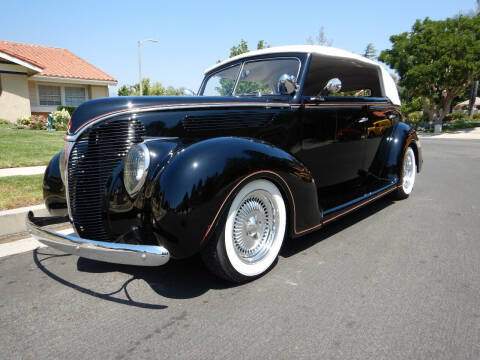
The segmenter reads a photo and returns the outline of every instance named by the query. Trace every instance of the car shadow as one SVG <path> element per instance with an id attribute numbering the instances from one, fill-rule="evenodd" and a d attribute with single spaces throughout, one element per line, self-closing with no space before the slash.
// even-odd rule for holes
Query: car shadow
<path id="1" fill-rule="evenodd" d="M 387 195 L 348 214 L 328 224 L 316 231 L 296 239 L 289 239 L 283 246 L 280 253 L 280 256 L 286 258 L 293 256 L 315 245 L 320 242 L 329 238 L 355 224 L 367 218 L 391 205 L 395 202 L 391 197 Z"/>
<path id="2" fill-rule="evenodd" d="M 197 297 L 212 289 L 225 289 L 237 286 L 217 278 L 208 272 L 198 256 L 182 260 L 172 260 L 160 267 L 142 267 L 107 263 L 78 257 L 76 269 L 80 272 L 95 274 L 118 272 L 132 276 L 116 290 L 111 292 L 101 292 L 73 283 L 62 276 L 58 271 L 54 271 L 48 263 L 50 259 L 74 255 L 50 253 L 50 249 L 36 249 L 33 253 L 33 259 L 35 264 L 45 275 L 62 284 L 82 293 L 113 302 L 142 308 L 155 309 L 164 309 L 168 306 L 161 304 L 154 304 L 135 301 L 133 295 L 129 292 L 128 285 L 135 280 L 144 280 L 154 292 L 166 298 L 175 299 L 187 299 Z"/>
<path id="3" fill-rule="evenodd" d="M 161 304 L 154 304 L 135 301 L 129 291 L 128 286 L 133 280 L 144 280 L 154 292 L 166 298 L 175 299 L 188 299 L 197 297 L 213 289 L 226 289 L 240 286 L 220 279 L 211 274 L 203 264 L 199 256 L 181 260 L 172 260 L 160 267 L 142 267 L 107 263 L 78 257 L 77 264 L 77 271 L 86 273 L 97 274 L 117 272 L 132 275 L 116 291 L 103 293 L 74 283 L 64 278 L 59 272 L 51 269 L 55 266 L 49 266 L 49 260 L 73 255 L 52 253 L 47 249 L 34 249 L 33 260 L 37 267 L 46 275 L 52 279 L 79 292 L 105 300 L 121 304 L 143 308 L 154 309 L 164 309 L 169 306 Z M 300 239 L 291 239 L 283 245 L 280 256 L 287 258 L 303 251 L 374 214 L 395 203 L 388 196 L 380 199 L 330 224 L 319 230 L 304 236 Z"/>

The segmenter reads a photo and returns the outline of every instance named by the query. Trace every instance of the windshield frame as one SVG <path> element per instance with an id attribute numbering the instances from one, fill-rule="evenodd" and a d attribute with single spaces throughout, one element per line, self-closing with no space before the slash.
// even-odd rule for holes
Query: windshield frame
<path id="1" fill-rule="evenodd" d="M 297 84 L 301 85 L 300 84 L 299 77 L 301 72 L 302 66 L 302 60 L 300 57 L 293 55 L 291 56 L 287 55 L 285 56 L 274 56 L 258 58 L 247 58 L 237 62 L 233 63 L 221 68 L 214 72 L 209 74 L 206 74 L 200 86 L 198 93 L 199 96 L 204 96 L 203 93 L 205 89 L 207 82 L 218 73 L 230 68 L 236 66 L 240 65 L 240 69 L 237 75 L 235 82 L 234 88 L 230 96 L 235 97 L 239 97 L 243 95 L 236 95 L 237 86 L 240 80 L 240 77 L 246 63 L 258 62 L 265 61 L 280 60 L 291 59 L 297 60 L 298 66 L 296 77 Z M 283 96 L 291 96 L 293 95 L 273 94 L 264 94 L 259 98 L 270 96 L 274 97 Z M 223 97 L 225 96 L 217 95 L 216 96 Z M 257 98 L 257 96 L 251 96 Z"/>

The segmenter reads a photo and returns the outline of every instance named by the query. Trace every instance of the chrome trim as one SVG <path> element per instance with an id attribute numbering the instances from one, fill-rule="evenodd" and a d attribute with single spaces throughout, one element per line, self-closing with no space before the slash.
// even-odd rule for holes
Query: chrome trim
<path id="1" fill-rule="evenodd" d="M 231 92 L 230 96 L 235 96 L 235 93 L 239 82 L 242 75 L 243 69 L 244 71 L 245 62 L 242 62 L 240 68 L 239 73 L 238 71 L 237 77 L 235 82 L 234 87 L 232 90 L 232 94 Z M 203 97 L 203 92 L 202 95 Z M 207 82 L 208 84 L 208 81 Z"/>
<path id="2" fill-rule="evenodd" d="M 68 172 L 69 166 L 69 162 L 72 151 L 74 146 L 75 146 L 75 142 L 67 140 L 65 135 L 66 144 L 65 142 L 65 185 L 66 198 L 68 215 L 71 224 L 76 233 L 78 233 L 73 222 L 73 218 L 71 210 L 70 202 L 69 189 L 68 180 L 69 176 Z M 68 152 L 66 151 L 67 149 L 68 147 Z"/>
<path id="3" fill-rule="evenodd" d="M 373 196 L 398 184 L 398 179 L 396 179 L 391 183 L 376 190 L 370 192 L 359 197 L 330 209 L 324 210 L 323 215 L 327 215 L 345 208 L 358 203 Z"/>
<path id="4" fill-rule="evenodd" d="M 290 103 L 262 102 L 232 102 L 230 103 L 218 103 L 194 104 L 170 105 L 166 104 L 154 106 L 148 106 L 144 108 L 134 108 L 121 110 L 101 115 L 86 123 L 85 126 L 79 128 L 77 133 L 73 135 L 66 135 L 64 139 L 68 142 L 75 142 L 83 133 L 87 129 L 103 121 L 121 115 L 157 111 L 177 110 L 190 109 L 219 108 L 232 107 L 254 107 L 277 108 L 283 108 L 290 107 Z"/>
<path id="5" fill-rule="evenodd" d="M 143 266 L 159 266 L 168 262 L 170 257 L 168 250 L 161 246 L 147 245 L 136 245 L 106 242 L 90 240 L 70 235 L 66 235 L 52 231 L 35 223 L 35 218 L 30 211 L 26 219 L 26 226 L 28 231 L 40 242 L 48 246 L 67 253 L 90 259 L 112 263 Z"/>

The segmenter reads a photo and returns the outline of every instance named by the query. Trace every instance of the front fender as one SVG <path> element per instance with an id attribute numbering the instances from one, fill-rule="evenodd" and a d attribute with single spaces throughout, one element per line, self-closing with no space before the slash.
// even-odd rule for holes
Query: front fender
<path id="1" fill-rule="evenodd" d="M 267 143 L 251 139 L 231 137 L 221 137 L 198 142 L 178 150 L 163 167 L 152 181 L 150 198 L 154 231 L 162 237 L 173 257 L 185 257 L 194 254 L 213 236 L 218 226 L 222 224 L 223 213 L 228 209 L 230 201 L 243 184 L 256 178 L 267 178 L 276 184 L 282 192 L 289 211 L 289 227 L 291 236 L 295 236 L 306 231 L 312 226 L 321 223 L 321 218 L 314 181 L 306 167 L 290 154 Z"/>
<path id="2" fill-rule="evenodd" d="M 59 163 L 60 157 L 63 151 L 63 150 L 55 155 L 50 161 L 45 171 L 43 181 L 43 196 L 45 204 L 50 214 L 56 216 L 67 215 L 67 204 L 65 191 L 65 187 L 62 180 L 60 172 Z"/>

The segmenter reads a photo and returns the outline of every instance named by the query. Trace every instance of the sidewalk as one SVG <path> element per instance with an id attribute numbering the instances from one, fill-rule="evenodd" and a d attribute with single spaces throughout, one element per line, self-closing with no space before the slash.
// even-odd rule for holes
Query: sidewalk
<path id="1" fill-rule="evenodd" d="M 480 140 L 480 127 L 475 128 L 465 129 L 455 131 L 447 132 L 439 134 L 428 133 L 424 134 L 419 132 L 419 138 L 423 140 L 424 139 L 473 139 Z"/>
<path id="2" fill-rule="evenodd" d="M 31 175 L 42 174 L 45 172 L 46 166 L 33 166 L 31 167 L 26 167 L 6 168 L 0 169 L 0 177 L 16 176 L 23 175 Z"/>

